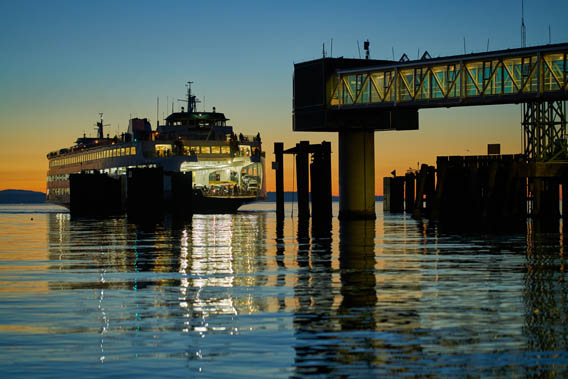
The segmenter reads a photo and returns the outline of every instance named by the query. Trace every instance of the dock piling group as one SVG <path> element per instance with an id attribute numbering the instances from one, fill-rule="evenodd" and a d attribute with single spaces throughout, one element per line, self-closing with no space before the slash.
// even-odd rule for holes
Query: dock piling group
<path id="1" fill-rule="evenodd" d="M 568 196 L 568 184 L 567 173 L 561 168 L 526 162 L 524 155 L 488 155 L 484 156 L 454 156 L 437 158 L 437 167 L 422 165 L 419 172 L 409 172 L 404 176 L 384 177 L 384 210 L 388 212 L 407 212 L 417 218 L 424 218 L 436 221 L 444 225 L 475 229 L 484 228 L 497 229 L 508 228 L 515 229 L 525 224 L 528 216 L 542 223 L 556 225 L 560 217 L 560 183 L 564 195 Z M 568 201 L 562 203 L 562 215 L 568 215 Z"/>

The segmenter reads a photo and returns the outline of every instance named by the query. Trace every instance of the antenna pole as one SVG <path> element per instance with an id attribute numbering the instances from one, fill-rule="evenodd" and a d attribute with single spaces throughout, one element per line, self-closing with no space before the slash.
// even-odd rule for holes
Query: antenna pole
<path id="1" fill-rule="evenodd" d="M 521 0 L 521 11 L 522 15 L 521 20 L 521 46 L 522 48 L 526 47 L 526 28 L 524 20 L 524 0 Z"/>
<path id="2" fill-rule="evenodd" d="M 187 106 L 188 112 L 193 112 L 192 101 L 191 88 L 191 84 L 194 82 L 189 81 L 187 82 L 188 86 L 187 101 Z"/>
<path id="3" fill-rule="evenodd" d="M 157 97 L 157 112 L 156 123 L 159 123 L 159 97 Z"/>
<path id="4" fill-rule="evenodd" d="M 103 113 L 99 113 L 100 117 L 100 122 L 97 123 L 98 129 L 98 138 L 101 139 L 103 138 Z"/>

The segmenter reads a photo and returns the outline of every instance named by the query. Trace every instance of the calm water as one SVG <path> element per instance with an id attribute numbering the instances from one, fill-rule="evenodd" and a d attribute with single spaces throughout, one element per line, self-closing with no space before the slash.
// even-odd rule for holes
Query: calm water
<path id="1" fill-rule="evenodd" d="M 378 220 L 371 222 L 340 222 L 334 218 L 331 227 L 311 228 L 288 216 L 281 228 L 275 222 L 274 204 L 247 205 L 247 211 L 234 215 L 195 215 L 189 223 L 166 219 L 157 224 L 136 225 L 123 218 L 99 220 L 72 220 L 55 205 L 0 206 L 0 368 L 3 377 L 28 376 L 90 377 L 94 376 L 227 377 L 284 377 L 325 376 L 376 377 L 389 375 L 484 376 L 564 376 L 568 373 L 568 292 L 565 249 L 561 233 L 536 233 L 530 224 L 528 235 L 447 234 L 405 216 L 382 215 L 382 203 L 377 203 Z"/>

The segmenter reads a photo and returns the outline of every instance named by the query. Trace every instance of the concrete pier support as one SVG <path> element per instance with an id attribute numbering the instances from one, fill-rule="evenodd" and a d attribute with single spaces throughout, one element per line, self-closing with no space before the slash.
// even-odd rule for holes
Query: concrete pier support
<path id="1" fill-rule="evenodd" d="M 375 176 L 374 153 L 374 130 L 341 130 L 339 133 L 339 184 L 340 200 L 339 219 L 373 219 L 376 217 L 375 212 Z"/>

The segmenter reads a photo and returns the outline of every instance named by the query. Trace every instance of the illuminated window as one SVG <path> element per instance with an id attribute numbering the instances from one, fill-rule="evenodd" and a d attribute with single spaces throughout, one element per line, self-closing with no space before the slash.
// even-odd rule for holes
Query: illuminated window
<path id="1" fill-rule="evenodd" d="M 250 145 L 239 145 L 239 148 L 241 155 L 248 156 L 252 155 L 251 154 L 251 149 Z"/>
<path id="2" fill-rule="evenodd" d="M 161 157 L 169 156 L 171 152 L 171 145 L 167 144 L 156 144 L 155 147 L 156 156 Z"/>
<path id="3" fill-rule="evenodd" d="M 201 149 L 201 153 L 204 154 L 210 154 L 211 152 L 211 150 L 209 146 L 202 146 Z"/>
<path id="4" fill-rule="evenodd" d="M 224 154 L 230 154 L 230 147 L 228 146 L 221 146 L 221 153 Z"/>
<path id="5" fill-rule="evenodd" d="M 211 153 L 214 154 L 220 154 L 220 146 L 211 146 Z"/>
<path id="6" fill-rule="evenodd" d="M 120 156 L 124 156 L 126 155 L 126 151 L 125 148 L 121 148 L 120 151 Z"/>
<path id="7" fill-rule="evenodd" d="M 200 147 L 198 146 L 191 146 L 190 150 L 196 154 L 199 154 L 200 152 Z"/>
<path id="8" fill-rule="evenodd" d="M 136 147 L 132 146 L 134 147 L 131 147 L 131 155 L 136 155 Z"/>

